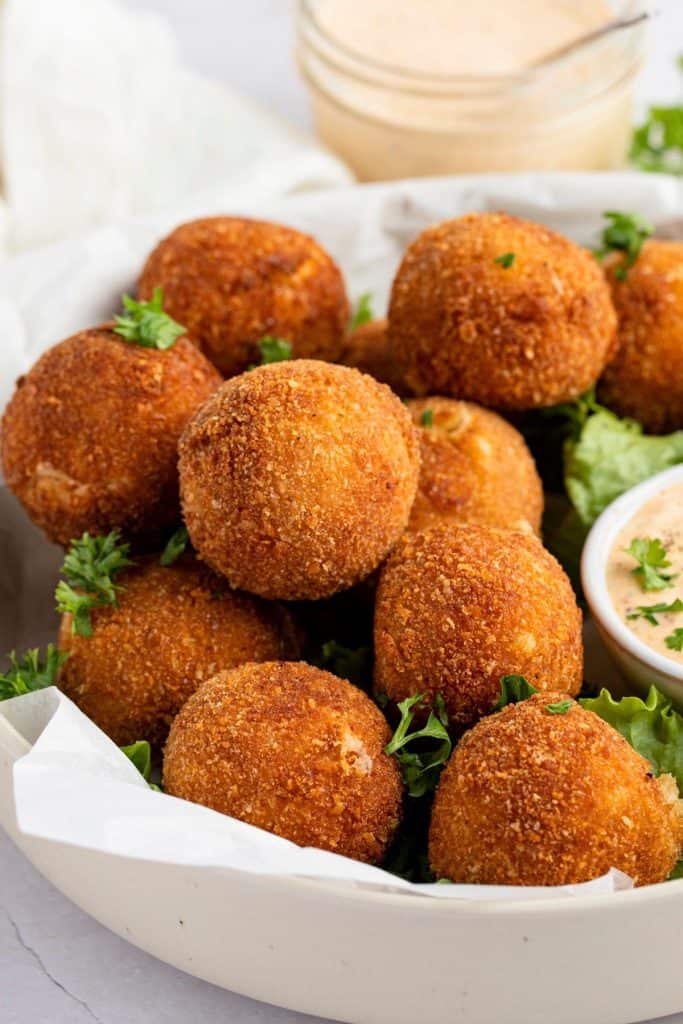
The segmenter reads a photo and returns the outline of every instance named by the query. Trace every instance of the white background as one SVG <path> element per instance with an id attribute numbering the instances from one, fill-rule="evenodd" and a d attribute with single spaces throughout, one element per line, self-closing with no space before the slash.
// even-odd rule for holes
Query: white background
<path id="1" fill-rule="evenodd" d="M 4 835 L 0 834 L 0 1024 L 171 1024 L 290 1024 L 314 1020 L 248 1000 L 205 984 L 155 960 L 122 941 L 79 911 L 36 873 Z M 131 7 L 145 7 L 166 15 L 175 27 L 184 56 L 191 66 L 240 90 L 304 129 L 310 126 L 305 91 L 297 77 L 293 61 L 292 0 L 124 0 Z M 674 68 L 673 59 L 683 48 L 683 0 L 658 0 L 659 16 L 653 26 L 651 56 L 641 82 L 641 101 L 683 97 L 683 82 Z M 672 970 L 678 970 L 678 950 L 672 950 Z M 671 1024 L 683 1024 L 682 1014 L 668 1019 Z"/>

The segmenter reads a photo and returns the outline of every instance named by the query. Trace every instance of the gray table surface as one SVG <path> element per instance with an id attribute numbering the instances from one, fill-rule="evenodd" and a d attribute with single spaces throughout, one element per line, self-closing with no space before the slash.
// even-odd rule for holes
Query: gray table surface
<path id="1" fill-rule="evenodd" d="M 5 1024 L 162 1024 L 214 1024 L 218 1021 L 233 1024 L 291 1024 L 315 1019 L 272 1007 L 219 989 L 165 965 L 123 941 L 85 915 L 38 874 L 0 830 L 0 1023 Z M 124 0 L 131 7 L 152 9 L 167 16 L 175 27 L 186 62 L 207 75 L 227 82 L 303 128 L 311 127 L 305 92 L 292 62 L 292 0 Z M 641 81 L 641 100 L 677 98 L 683 90 L 672 60 L 683 47 L 683 0 L 658 0 L 659 16 L 654 24 L 651 57 Z M 666 1019 L 672 1024 L 683 1024 L 683 1013 Z M 672 970 L 676 967 L 672 950 Z"/>

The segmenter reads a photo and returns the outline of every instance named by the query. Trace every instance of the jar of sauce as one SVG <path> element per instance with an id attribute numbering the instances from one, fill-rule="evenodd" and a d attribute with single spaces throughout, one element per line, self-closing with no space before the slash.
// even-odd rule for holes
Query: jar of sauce
<path id="1" fill-rule="evenodd" d="M 618 17 L 629 18 L 643 11 L 639 0 L 421 0 L 402 5 L 392 0 L 298 0 L 298 62 L 311 94 L 314 119 L 320 140 L 347 163 L 362 181 L 469 172 L 556 169 L 596 170 L 620 167 L 625 160 L 631 132 L 633 83 L 642 59 L 644 36 L 643 22 L 609 32 L 562 53 L 557 52 Z"/>

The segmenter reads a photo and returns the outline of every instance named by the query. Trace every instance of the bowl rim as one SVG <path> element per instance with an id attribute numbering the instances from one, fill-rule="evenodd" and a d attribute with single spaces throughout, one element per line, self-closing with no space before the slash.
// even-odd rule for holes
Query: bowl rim
<path id="1" fill-rule="evenodd" d="M 683 463 L 669 468 L 632 487 L 610 504 L 597 519 L 589 531 L 581 557 L 581 580 L 585 596 L 591 612 L 598 625 L 609 637 L 612 642 L 644 666 L 683 685 L 683 664 L 655 651 L 631 631 L 618 615 L 609 594 L 606 576 L 606 565 L 616 535 L 648 500 L 674 484 L 683 483 Z"/>

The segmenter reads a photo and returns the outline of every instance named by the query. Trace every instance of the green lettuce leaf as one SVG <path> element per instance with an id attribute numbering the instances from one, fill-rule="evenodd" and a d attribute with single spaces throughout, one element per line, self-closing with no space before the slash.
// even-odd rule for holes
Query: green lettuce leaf
<path id="1" fill-rule="evenodd" d="M 602 689 L 597 698 L 583 698 L 578 701 L 584 708 L 597 714 L 621 733 L 634 749 L 649 761 L 656 776 L 665 773 L 673 775 L 679 787 L 679 791 L 683 796 L 683 717 L 673 709 L 669 700 L 652 685 L 645 700 L 635 696 L 627 696 L 615 701 L 606 689 Z"/>
<path id="2" fill-rule="evenodd" d="M 150 781 L 152 766 L 151 747 L 148 741 L 137 741 L 132 744 L 120 747 L 121 750 L 137 769 L 147 783 L 150 788 L 156 791 L 160 791 L 160 787 Z"/>
<path id="3" fill-rule="evenodd" d="M 640 425 L 632 420 L 620 418 L 606 408 L 598 406 L 586 418 L 577 435 L 566 440 L 564 451 L 565 484 L 568 495 L 582 523 L 589 527 L 611 502 L 631 487 L 661 471 L 683 461 L 683 430 L 664 436 L 645 435 Z"/>

